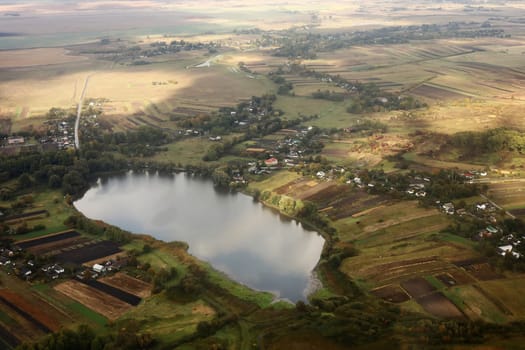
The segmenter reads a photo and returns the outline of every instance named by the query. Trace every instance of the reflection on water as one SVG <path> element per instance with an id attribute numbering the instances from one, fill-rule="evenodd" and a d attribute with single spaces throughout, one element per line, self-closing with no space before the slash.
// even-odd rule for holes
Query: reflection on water
<path id="1" fill-rule="evenodd" d="M 287 298 L 293 301 L 304 299 L 304 292 L 307 288 L 311 272 L 319 259 L 324 241 L 317 233 L 306 230 L 296 221 L 281 217 L 245 195 L 217 191 L 209 180 L 192 177 L 182 174 L 171 177 L 143 174 L 128 174 L 122 177 L 114 177 L 101 181 L 87 192 L 84 197 L 75 203 L 76 208 L 90 218 L 99 219 L 133 232 L 149 234 L 164 241 L 188 241 L 191 254 L 207 261 L 233 278 L 253 288 L 274 292 L 282 298 Z"/>

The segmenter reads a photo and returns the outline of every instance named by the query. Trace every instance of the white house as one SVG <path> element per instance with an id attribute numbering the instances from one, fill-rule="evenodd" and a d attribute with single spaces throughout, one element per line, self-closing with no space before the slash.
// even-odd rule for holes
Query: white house
<path id="1" fill-rule="evenodd" d="M 99 273 L 100 273 L 104 272 L 106 268 L 105 267 L 105 266 L 98 264 L 94 264 L 92 268 L 94 272 Z"/>

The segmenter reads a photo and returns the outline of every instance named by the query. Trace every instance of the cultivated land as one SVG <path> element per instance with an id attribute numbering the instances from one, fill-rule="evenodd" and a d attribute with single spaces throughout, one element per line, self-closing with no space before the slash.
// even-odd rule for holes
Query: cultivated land
<path id="1" fill-rule="evenodd" d="M 409 347 L 479 349 L 475 342 L 485 342 L 487 348 L 519 348 L 525 317 L 525 305 L 520 294 L 525 282 L 520 256 L 501 257 L 498 245 L 511 245 L 514 252 L 521 251 L 522 228 L 508 224 L 510 218 L 525 218 L 524 170 L 525 44 L 524 6 L 520 1 L 476 3 L 392 2 L 386 1 L 307 4 L 293 0 L 277 6 L 233 0 L 220 3 L 184 1 L 170 4 L 153 0 L 79 3 L 33 2 L 0 5 L 0 36 L 0 75 L 0 135 L 24 135 L 23 145 L 12 145 L 2 139 L 2 154 L 28 154 L 75 110 L 88 75 L 80 135 L 86 150 L 63 150 L 76 159 L 39 172 L 35 162 L 19 165 L 25 169 L 14 176 L 16 164 L 0 174 L 0 222 L 4 237 L 14 240 L 22 252 L 1 249 L 0 347 L 11 348 L 62 329 L 86 323 L 100 334 L 119 334 L 118 339 L 135 339 L 146 348 L 319 349 Z M 185 243 L 162 243 L 146 236 L 130 236 L 100 222 L 71 222 L 76 213 L 64 183 L 77 185 L 69 171 L 72 167 L 77 175 L 92 180 L 105 171 L 138 170 L 202 173 L 255 196 L 261 202 L 320 230 L 327 242 L 315 272 L 323 285 L 310 296 L 311 305 L 272 303 L 272 294 L 250 290 L 189 255 Z M 519 133 L 513 140 L 504 140 L 497 151 L 467 152 L 454 138 L 460 133 L 482 134 L 502 127 Z M 368 108 L 355 109 L 359 84 L 373 84 L 378 89 Z M 427 105 L 416 108 L 388 108 L 388 104 L 411 97 Z M 134 143 L 136 130 L 155 130 L 155 137 Z M 104 33 L 98 33 L 107 13 L 118 13 Z M 66 33 L 51 23 L 74 24 L 79 32 Z M 94 263 L 115 267 L 120 272 L 95 272 Z M 251 97 L 275 95 L 270 108 Z M 477 193 L 454 196 L 469 185 L 478 185 Z M 278 157 L 278 165 L 265 166 L 264 159 Z M 498 135 L 485 139 L 485 144 L 498 144 Z M 34 16 L 34 26 L 24 25 L 27 16 Z M 450 184 L 457 176 L 463 188 Z M 51 182 L 51 174 L 58 174 L 58 184 Z M 282 48 L 296 51 L 278 54 Z M 455 209 L 448 213 L 446 201 Z M 142 12 L 151 20 L 140 20 Z"/>

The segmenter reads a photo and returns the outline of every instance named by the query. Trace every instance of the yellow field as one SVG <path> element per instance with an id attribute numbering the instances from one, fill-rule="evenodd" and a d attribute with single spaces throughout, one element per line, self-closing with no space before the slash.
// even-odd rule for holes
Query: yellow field
<path id="1" fill-rule="evenodd" d="M 32 118 L 43 115 L 52 107 L 70 108 L 76 106 L 86 79 L 90 77 L 85 98 L 107 99 L 103 106 L 105 116 L 119 123 L 125 118 L 136 113 L 158 117 L 171 112 L 179 107 L 199 113 L 214 110 L 222 106 L 231 106 L 254 95 L 261 95 L 272 91 L 274 85 L 263 77 L 251 78 L 244 73 L 229 69 L 230 66 L 216 62 L 209 67 L 197 68 L 186 68 L 207 59 L 205 56 L 183 53 L 181 57 L 172 55 L 157 63 L 143 66 L 112 65 L 108 62 L 85 60 L 49 66 L 27 67 L 23 71 L 11 69 L 4 74 L 5 79 L 0 82 L 0 97 L 3 101 L 0 111 L 0 115 L 12 116 L 17 124 L 27 125 Z M 51 53 L 34 62 L 29 60 L 25 64 L 42 64 L 51 62 L 59 52 L 54 49 Z M 18 55 L 19 51 L 10 51 L 12 55 Z"/>
<path id="2" fill-rule="evenodd" d="M 37 48 L 39 49 L 16 50 L 0 51 L 0 69 L 11 68 L 17 68 L 47 65 L 56 65 L 87 60 L 87 57 L 77 56 L 73 56 L 67 50 L 60 48 Z"/>

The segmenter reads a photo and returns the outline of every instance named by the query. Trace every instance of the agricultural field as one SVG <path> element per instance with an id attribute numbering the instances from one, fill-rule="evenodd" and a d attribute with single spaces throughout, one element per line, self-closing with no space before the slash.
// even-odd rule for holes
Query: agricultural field
<path id="1" fill-rule="evenodd" d="M 306 2 L 297 0 L 271 4 L 237 0 L 169 3 L 157 0 L 131 1 L 36 2 L 32 0 L 0 5 L 0 153 L 22 162 L 15 167 L 0 170 L 0 210 L 0 227 L 5 235 L 0 255 L 0 348 L 11 348 L 84 323 L 109 340 L 138 337 L 140 348 L 221 349 L 320 349 L 443 348 L 477 348 L 480 341 L 490 341 L 501 348 L 512 348 L 504 337 L 520 339 L 525 318 L 525 303 L 520 293 L 525 286 L 522 261 L 499 257 L 498 247 L 505 239 L 514 253 L 523 248 L 501 221 L 510 217 L 525 219 L 523 146 L 470 158 L 447 143 L 458 132 L 483 132 L 502 127 L 522 132 L 525 128 L 523 113 L 525 105 L 525 6 L 520 1 L 494 2 L 360 2 Z M 145 235 L 133 235 L 81 216 L 71 204 L 98 177 L 136 168 L 177 171 L 196 164 L 219 184 L 223 182 L 317 230 L 326 242 L 305 292 L 315 290 L 305 302 L 289 303 L 269 293 L 250 289 L 189 254 L 185 242 L 164 243 Z M 63 141 L 71 137 L 71 122 L 80 99 L 85 99 L 81 127 L 82 149 L 66 150 L 70 163 L 58 166 L 37 154 L 45 147 L 24 147 L 35 142 L 60 144 L 51 134 L 57 132 Z M 136 130 L 154 130 L 155 139 L 144 142 L 136 153 L 132 148 Z M 471 209 L 489 199 L 493 210 Z M 142 153 L 142 147 L 153 149 L 151 157 Z M 47 181 L 55 170 L 60 181 Z M 207 157 L 217 145 L 217 157 Z M 264 163 L 265 155 L 279 160 Z M 413 334 L 426 327 L 429 334 Z"/>
<path id="2" fill-rule="evenodd" d="M 495 180 L 489 185 L 488 197 L 495 201 L 497 204 L 510 211 L 510 213 L 518 217 L 525 217 L 525 198 L 524 183 L 520 178 L 515 180 Z"/>
<path id="3" fill-rule="evenodd" d="M 9 286 L 0 290 L 0 327 L 3 331 L 0 335 L 0 341 L 4 341 L 12 346 L 27 341 L 34 341 L 43 335 L 72 325 L 87 324 L 96 328 L 103 326 L 107 323 L 106 319 L 63 295 L 56 292 L 48 285 L 36 285 L 30 288 L 26 283 L 11 275 L 1 272 L 0 277 L 4 286 Z"/>
<path id="4" fill-rule="evenodd" d="M 92 241 L 77 247 L 73 246 L 69 250 L 61 252 L 55 256 L 57 261 L 65 263 L 80 264 L 116 254 L 121 252 L 119 245 L 111 241 L 100 240 L 98 241 Z"/>
<path id="5" fill-rule="evenodd" d="M 10 51 L 1 69 L 4 78 L 0 86 L 0 98 L 6 102 L 1 105 L 0 115 L 12 117 L 14 122 L 14 130 L 38 126 L 49 109 L 55 107 L 68 109 L 75 106 L 82 92 L 85 81 L 89 80 L 87 85 L 85 98 L 93 100 L 105 100 L 101 107 L 106 118 L 118 129 L 132 128 L 141 125 L 149 125 L 165 127 L 173 127 L 166 115 L 171 113 L 194 114 L 210 112 L 220 107 L 233 105 L 254 95 L 261 95 L 272 90 L 274 85 L 262 76 L 253 79 L 219 60 L 215 61 L 208 67 L 197 68 L 192 66 L 208 59 L 203 52 L 195 52 L 190 55 L 183 53 L 181 57 L 170 55 L 159 61 L 143 66 L 133 66 L 113 63 L 79 55 L 71 56 L 57 49 L 41 49 L 46 51 L 37 59 L 26 58 L 17 61 L 17 55 L 24 57 L 33 57 L 26 52 Z M 24 64 L 23 68 L 18 68 L 16 64 Z"/>
<path id="6" fill-rule="evenodd" d="M 115 320 L 131 309 L 133 306 L 115 297 L 105 293 L 97 289 L 82 283 L 75 280 L 70 280 L 57 285 L 53 288 L 57 291 L 89 308 L 90 309 L 102 315 L 110 320 Z"/>
<path id="7" fill-rule="evenodd" d="M 116 273 L 116 274 L 99 279 L 99 281 L 103 283 L 120 289 L 128 293 L 132 294 L 141 298 L 146 298 L 150 296 L 152 287 L 151 285 L 145 282 L 138 279 L 132 277 L 124 273 Z"/>

